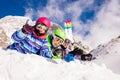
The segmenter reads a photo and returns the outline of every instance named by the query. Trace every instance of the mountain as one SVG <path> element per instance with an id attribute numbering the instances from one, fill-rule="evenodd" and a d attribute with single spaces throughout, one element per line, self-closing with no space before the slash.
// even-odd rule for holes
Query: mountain
<path id="1" fill-rule="evenodd" d="M 5 47 L 11 43 L 12 43 L 12 40 L 10 38 L 13 32 L 17 30 L 22 28 L 22 26 L 26 23 L 27 19 L 29 19 L 29 23 L 30 25 L 34 25 L 35 23 L 36 22 L 31 20 L 31 19 L 25 17 L 15 16 L 7 16 L 1 19 L 0 20 L 0 63 L 0 79 L 3 80 L 119 80 L 120 78 L 120 68 L 119 70 L 120 64 L 119 65 L 120 59 L 120 36 L 114 39 L 113 39 L 107 43 L 102 45 L 100 45 L 95 49 L 90 52 L 94 57 L 95 55 L 96 59 L 92 61 L 83 61 L 77 60 L 69 62 L 70 63 L 63 61 L 65 60 L 53 60 L 49 59 L 33 54 L 22 54 L 17 52 L 17 51 L 8 50 L 4 50 L 1 48 Z M 82 40 L 77 42 L 73 43 L 72 47 L 77 46 L 83 49 L 88 50 L 89 50 L 89 47 L 87 46 L 83 46 Z M 61 26 L 53 22 L 51 28 L 48 33 L 52 33 L 53 30 L 57 28 L 62 28 Z"/>
<path id="2" fill-rule="evenodd" d="M 95 63 L 100 64 L 102 63 L 103 65 L 103 63 L 114 72 L 117 73 L 119 73 L 120 75 L 120 68 L 119 70 L 120 64 L 119 65 L 120 61 L 120 36 L 116 37 L 118 38 L 113 39 L 107 43 L 103 45 L 99 45 L 96 49 L 92 50 L 91 53 L 92 54 L 97 58 L 95 61 Z"/>

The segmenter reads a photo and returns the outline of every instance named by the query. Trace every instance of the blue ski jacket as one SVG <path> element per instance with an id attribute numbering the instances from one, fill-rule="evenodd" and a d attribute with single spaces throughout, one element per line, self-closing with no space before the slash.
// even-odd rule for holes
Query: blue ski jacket
<path id="1" fill-rule="evenodd" d="M 20 30 L 19 30 L 14 33 L 13 34 L 11 38 L 13 39 L 14 43 L 7 47 L 9 49 L 17 50 L 19 52 L 26 54 L 27 53 L 38 54 L 45 57 L 49 58 L 53 57 L 52 56 L 51 52 L 48 47 L 48 42 L 46 38 L 45 39 L 37 38 L 35 37 L 33 33 L 29 34 L 30 35 L 25 34 Z"/>

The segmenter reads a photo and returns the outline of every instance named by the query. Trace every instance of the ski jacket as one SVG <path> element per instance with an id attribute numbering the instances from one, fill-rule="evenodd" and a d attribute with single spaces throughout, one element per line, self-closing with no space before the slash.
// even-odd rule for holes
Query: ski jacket
<path id="1" fill-rule="evenodd" d="M 51 35 L 47 35 L 47 37 L 46 37 L 48 42 L 48 46 L 49 50 L 53 51 L 51 50 L 55 48 L 53 46 L 52 43 L 53 36 Z"/>
<path id="2" fill-rule="evenodd" d="M 13 34 L 11 38 L 13 39 L 14 43 L 8 47 L 11 49 L 14 49 L 18 51 L 19 52 L 26 54 L 27 53 L 31 53 L 35 54 L 39 52 L 39 55 L 50 58 L 52 57 L 51 54 L 51 52 L 48 48 L 48 42 L 46 38 L 42 39 L 40 38 L 36 38 L 33 33 L 28 34 L 30 35 L 25 34 L 24 34 L 21 30 L 17 31 L 14 33 Z"/>

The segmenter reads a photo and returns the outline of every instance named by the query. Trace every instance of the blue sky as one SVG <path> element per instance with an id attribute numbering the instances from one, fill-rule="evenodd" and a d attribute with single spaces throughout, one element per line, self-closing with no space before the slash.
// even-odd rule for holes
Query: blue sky
<path id="1" fill-rule="evenodd" d="M 37 11 L 37 9 L 41 9 L 41 10 L 45 8 L 48 2 L 49 1 L 53 1 L 55 0 L 2 0 L 0 3 L 0 18 L 1 18 L 8 15 L 23 16 L 27 13 L 25 11 L 26 9 L 27 8 L 31 8 L 35 10 L 33 11 Z M 92 0 L 90 1 L 95 1 L 87 7 L 85 7 L 83 11 L 81 13 L 80 17 L 79 17 L 82 22 L 85 23 L 86 23 L 88 19 L 92 20 L 92 18 L 93 20 L 96 13 L 99 9 L 99 8 L 103 3 L 104 5 L 104 1 L 106 0 L 99 0 L 101 1 L 97 0 Z M 57 3 L 61 3 L 59 4 L 58 5 L 61 10 L 65 10 L 63 9 L 67 7 L 65 6 L 68 6 L 68 4 L 74 3 L 78 1 L 79 0 L 61 0 L 61 2 L 57 0 L 56 1 L 55 6 Z M 72 18 L 70 17 L 72 13 L 66 12 L 65 19 L 69 18 L 70 19 Z M 36 19 L 37 17 L 38 16 L 33 16 L 33 19 Z M 86 4 L 88 0 L 80 0 L 82 3 L 82 1 L 86 1 Z M 94 8 L 95 6 L 97 9 Z M 93 9 L 92 8 L 93 6 Z"/>

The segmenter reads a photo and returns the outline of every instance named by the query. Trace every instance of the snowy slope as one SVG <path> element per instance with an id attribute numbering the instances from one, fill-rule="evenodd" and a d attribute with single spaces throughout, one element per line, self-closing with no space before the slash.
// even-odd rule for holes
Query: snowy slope
<path id="1" fill-rule="evenodd" d="M 49 61 L 45 58 L 36 55 L 30 54 L 22 54 L 15 52 L 17 51 L 13 51 L 7 50 L 9 51 L 5 51 L 1 49 L 0 50 L 0 79 L 3 80 L 118 80 L 120 79 L 120 75 L 114 73 L 110 70 L 108 69 L 103 65 L 98 65 L 94 63 L 90 62 L 83 62 L 77 61 L 68 63 L 60 60 L 56 62 L 59 64 L 53 63 Z"/>
<path id="2" fill-rule="evenodd" d="M 118 73 L 120 74 L 120 37 L 116 38 L 111 40 L 111 41 L 104 45 L 101 45 L 97 48 L 91 52 L 94 56 L 97 56 L 97 60 L 96 58 L 95 63 L 100 64 L 105 64 L 108 68 L 112 70 L 113 72 Z"/>
<path id="3" fill-rule="evenodd" d="M 14 31 L 19 29 L 25 24 L 28 19 L 29 19 L 29 23 L 31 23 L 31 19 L 24 17 L 16 16 L 12 17 L 14 16 L 7 16 L 1 19 L 0 20 L 0 27 L 6 32 L 8 33 L 6 33 L 8 37 L 11 37 L 11 35 Z"/>

